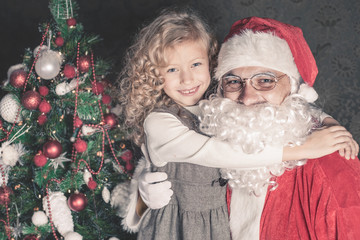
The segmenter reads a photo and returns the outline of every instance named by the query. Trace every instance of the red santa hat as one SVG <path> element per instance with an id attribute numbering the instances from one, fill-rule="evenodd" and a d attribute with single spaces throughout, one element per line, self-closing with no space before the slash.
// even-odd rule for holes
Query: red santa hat
<path id="1" fill-rule="evenodd" d="M 216 70 L 215 77 L 219 79 L 228 72 L 236 68 L 248 66 L 256 66 L 270 68 L 287 74 L 291 80 L 291 92 L 295 93 L 299 91 L 310 102 L 317 100 L 317 95 L 315 91 L 311 86 L 314 84 L 318 71 L 316 63 L 312 53 L 306 41 L 300 28 L 268 18 L 250 17 L 238 21 L 233 24 L 220 49 L 218 60 L 218 66 Z M 299 90 L 299 86 L 301 79 L 307 84 L 302 85 Z"/>

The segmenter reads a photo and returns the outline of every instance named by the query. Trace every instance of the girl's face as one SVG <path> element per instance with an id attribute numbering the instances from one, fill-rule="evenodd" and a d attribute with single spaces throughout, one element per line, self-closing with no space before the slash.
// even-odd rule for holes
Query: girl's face
<path id="1" fill-rule="evenodd" d="M 210 83 L 209 63 L 208 52 L 204 44 L 200 41 L 187 41 L 177 44 L 173 47 L 166 50 L 165 55 L 168 64 L 166 67 L 160 68 L 160 73 L 164 80 L 164 92 L 177 103 L 182 106 L 192 106 L 198 103 L 198 101 L 202 98 Z"/>

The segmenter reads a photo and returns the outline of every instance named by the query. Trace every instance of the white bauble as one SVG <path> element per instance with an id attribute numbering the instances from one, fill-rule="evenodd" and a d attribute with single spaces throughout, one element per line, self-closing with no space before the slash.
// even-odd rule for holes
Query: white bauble
<path id="1" fill-rule="evenodd" d="M 44 225 L 48 223 L 48 218 L 45 213 L 46 212 L 41 211 L 38 211 L 34 212 L 34 213 L 32 217 L 32 223 L 36 226 L 40 226 Z"/>
<path id="2" fill-rule="evenodd" d="M 119 240 L 119 239 L 115 237 L 111 237 L 107 240 Z"/>
<path id="3" fill-rule="evenodd" d="M 21 106 L 15 95 L 9 93 L 2 98 L 0 102 L 0 114 L 2 118 L 6 121 L 10 123 L 14 123 L 19 110 L 20 110 L 20 106 Z M 17 122 L 23 121 L 20 113 L 17 120 Z"/>
<path id="4" fill-rule="evenodd" d="M 57 52 L 50 50 L 45 50 L 47 51 L 42 51 L 35 65 L 35 70 L 38 75 L 39 76 L 44 79 L 48 80 L 53 78 L 57 76 L 58 75 L 60 71 L 62 58 L 61 57 Z"/>

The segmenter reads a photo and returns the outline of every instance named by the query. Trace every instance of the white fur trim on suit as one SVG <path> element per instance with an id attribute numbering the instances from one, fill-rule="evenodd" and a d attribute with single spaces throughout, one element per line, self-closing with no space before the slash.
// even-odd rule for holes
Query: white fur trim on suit
<path id="1" fill-rule="evenodd" d="M 261 196 L 257 197 L 252 194 L 250 195 L 246 189 L 233 188 L 231 196 L 230 217 L 230 228 L 233 240 L 258 240 L 260 235 L 260 221 L 265 201 L 266 194 L 262 194 Z M 263 190 L 266 192 L 266 189 Z"/>
<path id="2" fill-rule="evenodd" d="M 254 66 L 270 68 L 284 73 L 294 78 L 299 82 L 300 78 L 300 74 L 294 61 L 293 56 L 287 42 L 271 33 L 259 32 L 254 33 L 252 30 L 246 30 L 232 37 L 223 43 L 219 53 L 218 64 L 215 75 L 216 79 L 219 79 L 228 72 L 236 68 L 247 66 Z"/>

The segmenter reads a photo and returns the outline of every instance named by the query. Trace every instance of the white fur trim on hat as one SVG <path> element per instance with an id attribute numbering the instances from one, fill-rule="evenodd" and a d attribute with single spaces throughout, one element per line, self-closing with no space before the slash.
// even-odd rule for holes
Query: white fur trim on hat
<path id="1" fill-rule="evenodd" d="M 235 35 L 223 43 L 219 53 L 218 64 L 215 75 L 216 79 L 220 79 L 224 75 L 230 71 L 239 67 L 252 66 L 265 67 L 282 72 L 297 80 L 297 84 L 299 84 L 300 78 L 300 74 L 295 63 L 290 49 L 286 41 L 276 36 L 272 33 L 258 32 L 254 32 L 251 30 L 246 30 L 237 35 Z M 292 89 L 297 89 L 298 86 L 292 86 Z"/>

